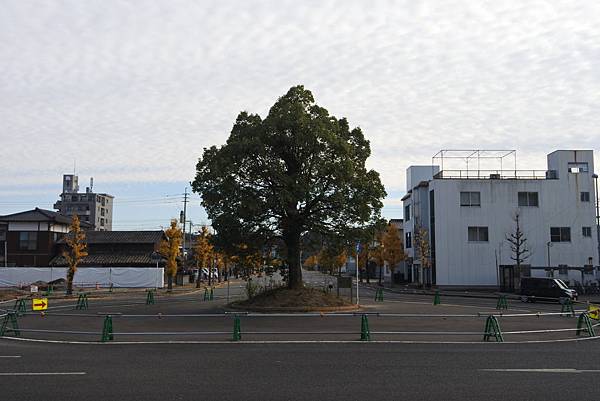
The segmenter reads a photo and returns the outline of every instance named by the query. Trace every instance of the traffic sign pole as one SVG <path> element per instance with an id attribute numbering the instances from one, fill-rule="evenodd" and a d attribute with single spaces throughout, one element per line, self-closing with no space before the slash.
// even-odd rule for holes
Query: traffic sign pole
<path id="1" fill-rule="evenodd" d="M 359 259 L 360 245 L 360 241 L 356 246 L 356 304 L 359 305 Z"/>

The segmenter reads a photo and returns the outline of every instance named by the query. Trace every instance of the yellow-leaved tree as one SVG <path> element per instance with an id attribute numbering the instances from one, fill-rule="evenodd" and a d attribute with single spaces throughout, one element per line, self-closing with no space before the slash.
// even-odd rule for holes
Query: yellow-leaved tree
<path id="1" fill-rule="evenodd" d="M 415 240 L 416 250 L 417 256 L 420 262 L 420 267 L 422 274 L 422 280 L 421 284 L 428 286 L 430 285 L 431 271 L 430 273 L 431 263 L 431 254 L 429 242 L 429 234 L 427 230 L 423 227 L 417 227 L 416 231 Z"/>
<path id="2" fill-rule="evenodd" d="M 178 226 L 177 220 L 172 220 L 169 228 L 164 233 L 166 238 L 161 241 L 159 252 L 166 260 L 166 270 L 168 282 L 168 290 L 172 291 L 173 279 L 176 275 L 177 271 L 177 257 L 179 254 L 183 236 L 182 231 Z"/>
<path id="3" fill-rule="evenodd" d="M 347 259 L 347 254 L 345 250 L 338 247 L 326 247 L 321 250 L 318 257 L 319 266 L 324 269 L 328 271 L 328 273 L 332 275 L 335 274 L 341 275 L 341 267 L 346 263 Z"/>
<path id="4" fill-rule="evenodd" d="M 405 259 L 406 255 L 404 251 L 404 247 L 398 229 L 395 225 L 390 223 L 387 227 L 382 239 L 384 247 L 384 258 L 392 274 L 394 273 L 397 264 Z"/>
<path id="5" fill-rule="evenodd" d="M 85 232 L 81 230 L 80 221 L 76 214 L 72 216 L 72 221 L 70 226 L 69 233 L 66 238 L 67 249 L 63 252 L 63 256 L 66 260 L 68 266 L 67 279 L 67 294 L 72 294 L 74 276 L 81 259 L 88 255 L 87 250 L 87 245 L 85 242 Z"/>
<path id="6" fill-rule="evenodd" d="M 197 281 L 196 286 L 198 289 L 200 286 L 200 280 L 202 273 L 202 268 L 208 268 L 209 272 L 209 286 L 211 282 L 211 263 L 214 253 L 214 248 L 211 242 L 211 235 L 206 227 L 204 226 L 201 231 L 197 238 L 196 243 L 194 247 L 194 258 L 196 265 L 200 270 Z"/>
<path id="7" fill-rule="evenodd" d="M 319 263 L 318 255 L 310 255 L 304 262 L 304 267 L 310 270 L 315 270 L 316 267 Z"/>
<path id="8" fill-rule="evenodd" d="M 379 233 L 376 240 L 371 248 L 371 258 L 376 264 L 379 270 L 378 285 L 381 286 L 382 282 L 383 267 L 385 264 L 385 252 L 384 235 L 383 233 Z"/>

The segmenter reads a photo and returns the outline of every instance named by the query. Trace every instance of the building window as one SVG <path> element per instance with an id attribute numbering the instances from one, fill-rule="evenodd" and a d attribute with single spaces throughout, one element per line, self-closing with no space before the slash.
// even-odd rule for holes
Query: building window
<path id="1" fill-rule="evenodd" d="M 581 192 L 580 194 L 580 198 L 581 202 L 590 202 L 590 193 L 588 192 Z"/>
<path id="2" fill-rule="evenodd" d="M 539 206 L 538 197 L 538 192 L 518 192 L 518 206 L 528 206 L 537 207 Z"/>
<path id="3" fill-rule="evenodd" d="M 481 205 L 480 198 L 480 192 L 460 192 L 460 205 L 463 206 L 479 206 Z"/>
<path id="4" fill-rule="evenodd" d="M 587 173 L 589 170 L 588 163 L 586 162 L 569 162 L 568 165 L 568 171 L 571 173 Z"/>
<path id="5" fill-rule="evenodd" d="M 105 221 L 104 218 L 101 218 L 100 221 L 100 225 L 103 226 L 104 226 Z"/>
<path id="6" fill-rule="evenodd" d="M 592 233 L 591 227 L 582 227 L 582 233 L 583 237 L 590 237 L 591 239 Z"/>
<path id="7" fill-rule="evenodd" d="M 20 232 L 19 235 L 19 249 L 22 250 L 36 250 L 37 248 L 37 232 Z"/>
<path id="8" fill-rule="evenodd" d="M 404 219 L 405 221 L 409 221 L 410 219 L 410 204 L 404 207 Z"/>
<path id="9" fill-rule="evenodd" d="M 551 241 L 552 242 L 570 242 L 571 240 L 570 227 L 551 227 L 550 231 Z"/>
<path id="10" fill-rule="evenodd" d="M 103 207 L 101 210 L 101 216 L 105 216 L 105 210 Z"/>
<path id="11" fill-rule="evenodd" d="M 489 242 L 488 228 L 489 227 L 468 227 L 468 241 L 471 242 Z"/>
<path id="12" fill-rule="evenodd" d="M 407 249 L 412 248 L 412 234 L 411 232 L 407 232 L 405 235 L 405 245 Z"/>

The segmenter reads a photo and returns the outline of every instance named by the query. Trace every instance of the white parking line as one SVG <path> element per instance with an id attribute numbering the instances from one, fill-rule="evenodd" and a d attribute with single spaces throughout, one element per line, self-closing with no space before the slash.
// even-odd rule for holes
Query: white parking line
<path id="1" fill-rule="evenodd" d="M 43 376 L 64 375 L 84 375 L 87 373 L 85 372 L 2 372 L 1 371 L 0 376 Z"/>
<path id="2" fill-rule="evenodd" d="M 517 372 L 524 373 L 522 372 L 529 373 L 577 373 L 575 374 L 584 373 L 600 373 L 600 370 L 581 370 L 569 368 L 557 369 L 479 369 L 479 371 L 496 372 Z"/>
<path id="3" fill-rule="evenodd" d="M 0 355 L 0 358 L 21 358 L 21 356 L 19 355 Z"/>

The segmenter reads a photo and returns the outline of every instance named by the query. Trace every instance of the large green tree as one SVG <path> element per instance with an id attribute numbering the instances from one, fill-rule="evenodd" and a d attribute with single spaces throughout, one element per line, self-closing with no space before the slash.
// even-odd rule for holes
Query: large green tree
<path id="1" fill-rule="evenodd" d="M 354 229 L 379 219 L 382 201 L 386 194 L 377 172 L 366 168 L 365 163 L 370 154 L 370 146 L 360 128 L 350 128 L 347 120 L 329 115 L 328 111 L 316 104 L 311 93 L 302 86 L 294 86 L 272 106 L 266 118 L 244 112 L 240 112 L 225 146 L 206 148 L 197 165 L 197 174 L 192 184 L 194 191 L 201 195 L 203 204 L 219 237 L 251 244 L 281 239 L 285 245 L 287 264 L 289 268 L 289 288 L 296 288 L 302 285 L 300 259 L 301 235 L 309 231 L 320 233 L 325 236 L 345 236 Z"/>

